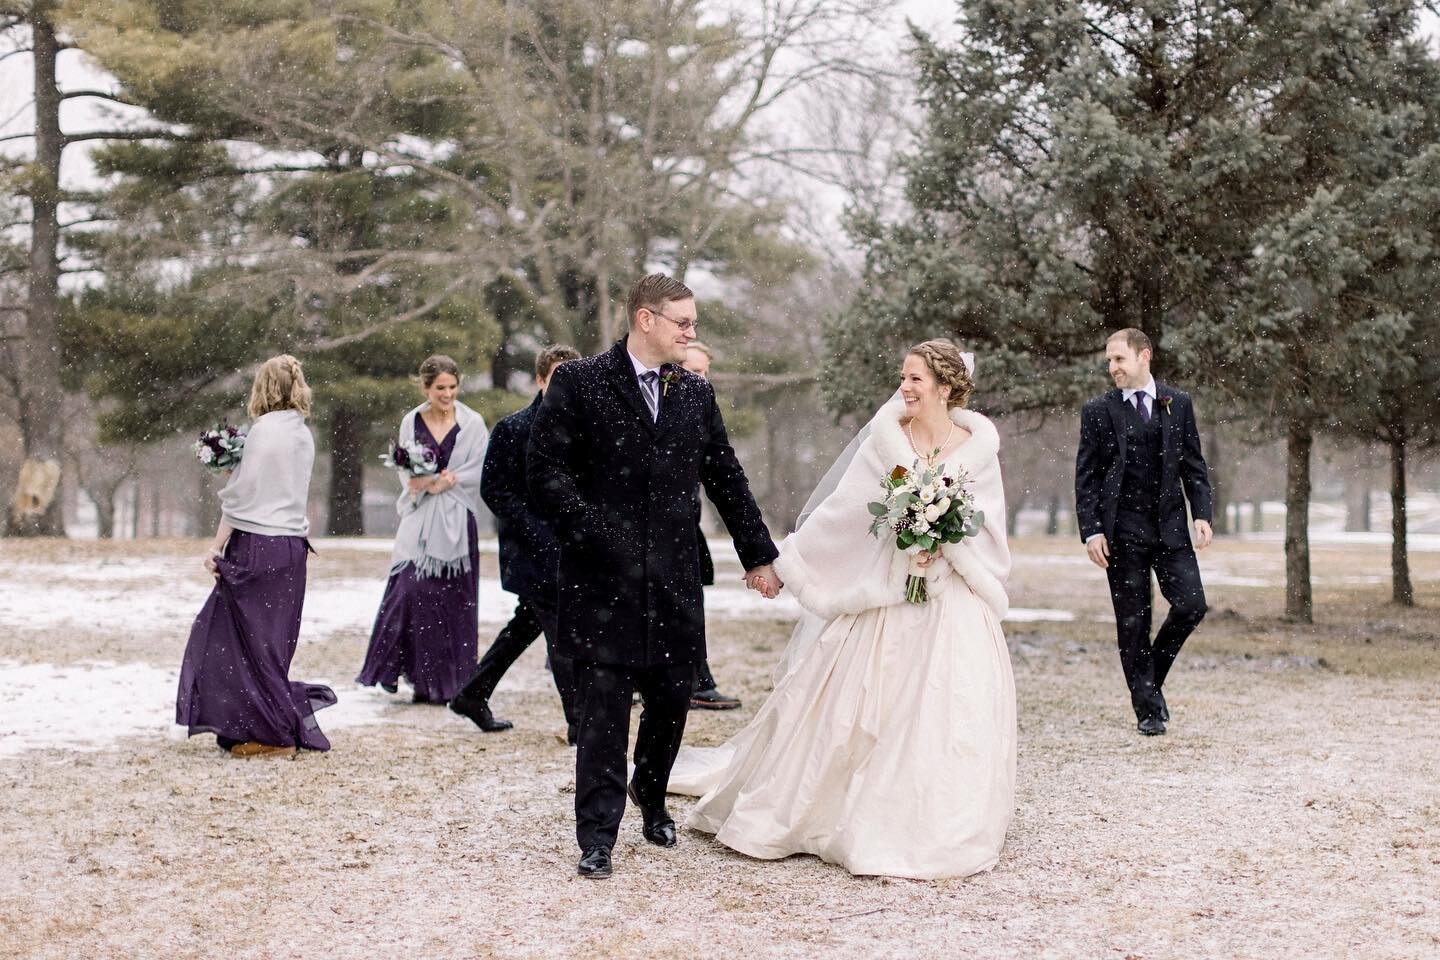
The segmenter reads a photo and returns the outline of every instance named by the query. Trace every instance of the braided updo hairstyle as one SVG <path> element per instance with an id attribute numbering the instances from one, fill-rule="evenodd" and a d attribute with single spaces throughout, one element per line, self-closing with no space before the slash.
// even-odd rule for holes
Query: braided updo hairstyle
<path id="1" fill-rule="evenodd" d="M 974 386 L 959 349 L 950 339 L 931 339 L 913 346 L 906 355 L 918 356 L 923 359 L 938 385 L 951 387 L 947 402 L 947 410 L 966 406 Z"/>
<path id="2" fill-rule="evenodd" d="M 299 361 L 293 356 L 287 354 L 273 357 L 264 362 L 255 376 L 248 404 L 248 412 L 253 419 L 268 413 L 293 409 L 306 417 L 310 415 L 312 394 L 305 380 Z"/>

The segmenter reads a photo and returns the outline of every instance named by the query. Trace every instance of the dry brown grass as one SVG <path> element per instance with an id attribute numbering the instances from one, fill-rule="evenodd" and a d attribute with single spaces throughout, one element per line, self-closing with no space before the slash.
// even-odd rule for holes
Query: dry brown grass
<path id="1" fill-rule="evenodd" d="M 184 742 L 130 738 L 103 752 L 35 751 L 0 761 L 0 955 L 8 957 L 701 957 L 1433 957 L 1440 953 L 1440 911 L 1433 894 L 1440 876 L 1440 706 L 1436 700 L 1440 557 L 1416 557 L 1422 609 L 1404 612 L 1386 605 L 1387 584 L 1346 581 L 1386 574 L 1383 549 L 1318 550 L 1318 627 L 1281 623 L 1279 587 L 1209 586 L 1213 615 L 1183 654 L 1169 687 L 1174 722 L 1166 738 L 1140 739 L 1128 717 L 1107 612 L 1099 574 L 1078 563 L 1078 543 L 1037 540 L 1017 545 L 1016 606 L 1076 609 L 1077 622 L 1011 624 L 1021 724 L 1018 806 L 1004 857 L 993 873 L 963 881 L 921 882 L 854 877 L 808 856 L 770 864 L 747 859 L 690 832 L 673 851 L 647 847 L 627 817 L 610 882 L 584 882 L 573 875 L 571 752 L 558 741 L 559 707 L 545 686 L 538 649 L 518 663 L 526 691 L 501 694 L 496 709 L 517 722 L 515 732 L 485 737 L 443 709 L 396 706 L 382 725 L 336 730 L 330 754 L 245 764 L 222 756 L 207 736 Z M 724 686 L 746 697 L 744 711 L 692 716 L 690 742 L 719 742 L 740 726 L 767 693 L 770 669 L 789 632 L 786 623 L 715 623 L 712 660 Z M 103 656 L 173 665 L 184 637 L 30 634 L 10 623 L 0 634 L 0 657 L 50 662 Z M 195 542 L 54 545 L 0 541 L 0 564 L 125 555 L 194 556 Z M 1204 558 L 1211 579 L 1279 575 L 1279 545 L 1222 544 Z M 342 635 L 300 649 L 296 676 L 347 676 L 358 661 L 365 637 Z M 384 574 L 384 555 L 321 549 L 315 578 Z"/>

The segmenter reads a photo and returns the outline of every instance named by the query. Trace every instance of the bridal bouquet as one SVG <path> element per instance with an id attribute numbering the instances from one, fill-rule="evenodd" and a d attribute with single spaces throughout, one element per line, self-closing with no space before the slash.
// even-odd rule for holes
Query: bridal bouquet
<path id="1" fill-rule="evenodd" d="M 416 441 L 405 443 L 395 441 L 380 458 L 386 467 L 407 473 L 413 477 L 423 477 L 434 476 L 439 472 L 437 452 L 429 445 Z"/>
<path id="2" fill-rule="evenodd" d="M 198 460 L 213 473 L 234 470 L 242 459 L 246 437 L 245 430 L 222 422 L 202 432 L 192 448 Z"/>
<path id="3" fill-rule="evenodd" d="M 884 499 L 866 504 L 873 518 L 870 533 L 878 536 L 883 529 L 894 533 L 897 549 L 912 555 L 906 587 L 906 601 L 923 604 L 928 598 L 923 568 L 918 565 L 921 552 L 937 554 L 943 543 L 958 543 L 966 537 L 977 535 L 984 524 L 984 513 L 976 508 L 974 497 L 968 488 L 971 479 L 963 470 L 943 474 L 934 468 L 922 468 L 917 460 L 910 470 L 898 466 L 880 482 L 886 493 Z"/>

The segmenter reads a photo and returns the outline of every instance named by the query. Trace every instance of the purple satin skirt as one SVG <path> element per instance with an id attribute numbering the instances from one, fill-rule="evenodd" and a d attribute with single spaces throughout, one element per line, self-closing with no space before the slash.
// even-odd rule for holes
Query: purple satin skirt
<path id="1" fill-rule="evenodd" d="M 361 685 L 395 685 L 402 675 L 412 684 L 417 699 L 438 703 L 453 699 L 476 668 L 478 639 L 478 587 L 479 561 L 477 525 L 472 514 L 468 529 L 471 572 L 448 578 L 418 577 L 413 564 L 407 564 L 390 576 L 373 628 L 364 664 L 356 680 Z"/>
<path id="2" fill-rule="evenodd" d="M 314 711 L 336 703 L 337 697 L 328 686 L 289 681 L 288 672 L 298 641 L 306 578 L 308 540 L 295 536 L 273 537 L 237 531 L 230 538 L 223 558 L 218 560 L 219 578 L 193 626 L 181 666 L 175 722 L 187 726 L 191 735 L 207 731 L 225 740 L 318 750 L 331 748 L 315 720 Z"/>

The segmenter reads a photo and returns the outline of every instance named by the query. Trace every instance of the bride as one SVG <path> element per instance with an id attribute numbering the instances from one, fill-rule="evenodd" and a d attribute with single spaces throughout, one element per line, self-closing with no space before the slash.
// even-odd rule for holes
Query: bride
<path id="1" fill-rule="evenodd" d="M 904 359 L 899 390 L 863 431 L 852 460 L 837 464 L 838 482 L 784 543 L 775 570 L 806 611 L 776 671 L 775 689 L 753 720 L 722 747 L 683 749 L 671 777 L 669 791 L 700 797 L 686 822 L 741 853 L 766 860 L 809 853 L 857 874 L 927 879 L 969 876 L 997 863 L 1013 809 L 1016 745 L 1015 697 L 1010 661 L 1000 623 L 1009 603 L 1003 584 L 1010 566 L 996 428 L 987 418 L 964 407 L 973 386 L 968 361 L 949 340 L 930 340 L 913 347 Z M 979 536 L 944 546 L 925 568 L 929 602 L 909 604 L 904 597 L 910 558 L 896 549 L 893 536 L 871 537 L 866 502 L 882 499 L 881 479 L 896 467 L 917 464 L 965 470 L 985 522 Z"/>

